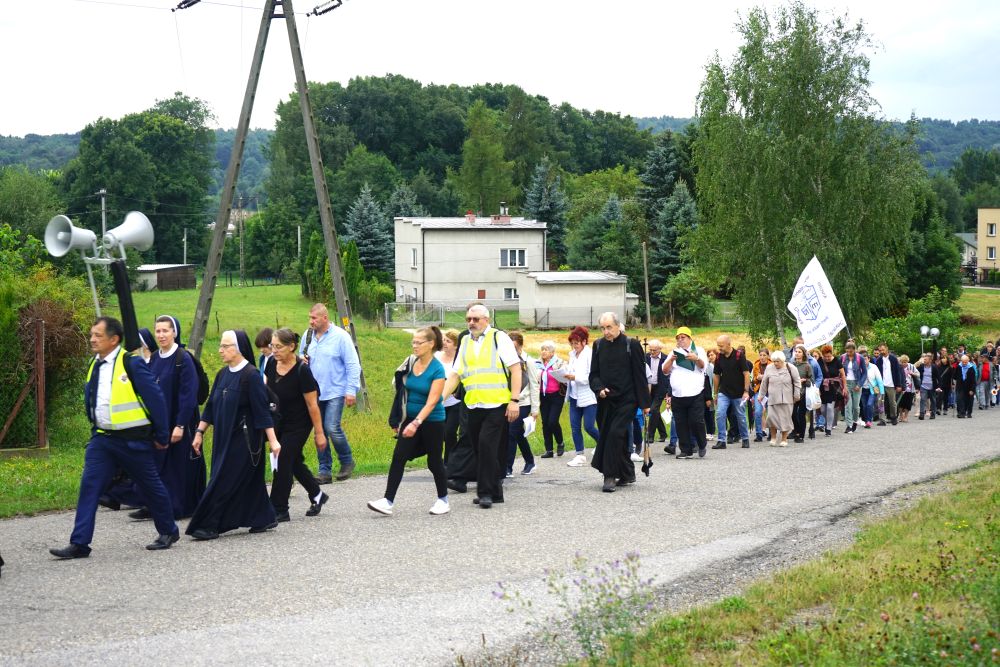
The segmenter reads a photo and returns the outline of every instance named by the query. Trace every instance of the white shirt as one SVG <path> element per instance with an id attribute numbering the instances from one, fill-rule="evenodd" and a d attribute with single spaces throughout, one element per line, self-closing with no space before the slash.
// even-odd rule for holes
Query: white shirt
<path id="1" fill-rule="evenodd" d="M 888 386 L 893 386 L 893 377 L 891 371 L 891 364 L 888 356 L 883 356 L 882 361 L 881 376 L 885 385 Z"/>
<path id="2" fill-rule="evenodd" d="M 656 386 L 658 383 L 658 368 L 665 360 L 661 352 L 655 357 L 651 354 L 647 372 L 648 385 Z"/>
<path id="3" fill-rule="evenodd" d="M 119 345 L 103 359 L 104 363 L 100 365 L 99 370 L 95 411 L 95 420 L 98 427 L 102 429 L 110 429 L 112 424 L 110 414 L 111 385 L 113 378 L 113 370 L 116 359 L 121 350 Z"/>
<path id="4" fill-rule="evenodd" d="M 578 407 L 588 407 L 597 403 L 596 397 L 589 384 L 589 378 L 592 359 L 592 348 L 585 345 L 577 357 L 575 350 L 571 350 L 568 370 L 576 379 L 570 382 L 568 386 L 568 396 L 576 401 Z"/>
<path id="5" fill-rule="evenodd" d="M 438 351 L 434 352 L 434 357 L 440 361 L 445 367 L 446 372 L 451 372 L 455 360 L 454 359 L 450 365 L 444 361 L 443 349 Z M 443 399 L 443 407 L 447 408 L 456 405 L 461 402 L 460 399 L 456 398 L 454 394 L 452 394 Z"/>
<path id="6" fill-rule="evenodd" d="M 698 359 L 703 363 L 700 369 L 696 361 L 694 370 L 689 370 L 679 365 L 676 357 L 669 374 L 672 396 L 681 398 L 700 395 L 704 391 L 705 369 L 707 365 L 707 355 L 703 349 L 696 347 L 695 351 Z M 683 351 L 687 354 L 691 351 L 682 348 L 674 348 Z"/>

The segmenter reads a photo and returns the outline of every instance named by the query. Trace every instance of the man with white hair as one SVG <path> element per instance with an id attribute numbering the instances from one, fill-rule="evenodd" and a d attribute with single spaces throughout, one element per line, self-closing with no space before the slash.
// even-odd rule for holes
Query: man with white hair
<path id="1" fill-rule="evenodd" d="M 594 342 L 589 380 L 590 386 L 598 399 L 598 423 L 599 437 L 591 465 L 604 475 L 603 492 L 615 492 L 615 487 L 635 483 L 635 466 L 629 455 L 633 421 L 639 408 L 647 415 L 651 406 L 643 351 L 638 341 L 626 336 L 617 314 L 608 312 L 601 315 L 598 320 L 604 336 Z"/>
<path id="2" fill-rule="evenodd" d="M 519 398 L 522 386 L 521 360 L 511 339 L 506 333 L 490 326 L 490 312 L 482 303 L 474 303 L 468 308 L 466 318 L 470 334 L 462 339 L 443 392 L 444 397 L 451 395 L 461 382 L 465 390 L 464 400 L 468 411 L 468 434 L 477 457 L 477 496 L 473 502 L 483 509 L 490 509 L 494 503 L 504 503 L 503 483 L 506 468 L 508 433 L 509 424 L 520 417 Z"/>

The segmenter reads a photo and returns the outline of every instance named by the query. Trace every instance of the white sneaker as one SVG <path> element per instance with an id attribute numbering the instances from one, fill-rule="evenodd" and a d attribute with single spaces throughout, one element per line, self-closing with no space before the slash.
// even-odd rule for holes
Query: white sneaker
<path id="1" fill-rule="evenodd" d="M 707 434 L 706 437 L 706 439 L 710 441 L 715 439 L 715 435 L 713 434 Z"/>
<path id="2" fill-rule="evenodd" d="M 643 457 L 633 452 L 630 456 L 631 461 L 634 462 L 643 462 Z"/>
<path id="3" fill-rule="evenodd" d="M 587 461 L 586 457 L 582 454 L 577 454 L 571 461 L 567 462 L 567 466 L 574 467 L 580 467 L 586 465 Z"/>
<path id="4" fill-rule="evenodd" d="M 392 515 L 393 511 L 393 504 L 385 498 L 383 498 L 376 501 L 371 501 L 366 504 L 373 511 L 386 515 Z"/>
<path id="5" fill-rule="evenodd" d="M 432 515 L 440 515 L 445 514 L 450 512 L 450 504 L 445 500 L 438 498 L 428 512 Z"/>

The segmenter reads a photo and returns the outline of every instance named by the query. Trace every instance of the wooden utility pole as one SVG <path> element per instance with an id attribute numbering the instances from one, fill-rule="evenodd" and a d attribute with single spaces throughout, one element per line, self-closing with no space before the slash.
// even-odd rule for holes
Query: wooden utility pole
<path id="1" fill-rule="evenodd" d="M 266 0 L 232 153 L 221 197 L 220 206 L 190 340 L 195 354 L 200 356 L 222 256 L 225 236 L 248 131 L 249 123 L 271 20 L 284 19 L 286 23 L 313 177 L 340 325 L 350 334 L 356 350 L 358 345 L 335 226 L 308 91 L 293 8 L 291 0 Z M 357 400 L 358 409 L 366 410 L 369 406 L 366 382 L 362 369 Z M 276 5 L 281 7 L 281 14 L 275 14 Z"/>

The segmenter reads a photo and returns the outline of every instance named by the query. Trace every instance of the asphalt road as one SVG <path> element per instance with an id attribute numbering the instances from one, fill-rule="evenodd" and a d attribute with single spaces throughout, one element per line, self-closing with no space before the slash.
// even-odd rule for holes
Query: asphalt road
<path id="1" fill-rule="evenodd" d="M 567 468 L 568 456 L 540 461 L 537 473 L 508 480 L 506 503 L 484 511 L 472 505 L 472 494 L 451 495 L 452 513 L 438 517 L 427 514 L 434 499 L 433 482 L 425 469 L 405 475 L 392 518 L 374 514 L 364 504 L 383 495 L 385 477 L 356 479 L 326 487 L 332 498 L 318 518 L 303 517 L 308 502 L 299 487 L 292 496 L 292 521 L 264 535 L 232 534 L 200 544 L 185 537 L 167 552 L 148 552 L 143 547 L 155 537 L 152 524 L 131 522 L 124 512 L 100 511 L 90 559 L 55 562 L 46 550 L 67 543 L 73 520 L 72 512 L 0 521 L 0 549 L 8 563 L 0 583 L 0 665 L 132 665 L 164 660 L 185 665 L 308 664 L 318 661 L 346 665 L 447 664 L 462 656 L 508 649 L 525 633 L 525 617 L 510 613 L 493 595 L 499 580 L 536 602 L 537 614 L 557 612 L 544 589 L 545 568 L 567 568 L 578 551 L 598 563 L 638 550 L 644 573 L 660 585 L 729 567 L 737 558 L 781 539 L 792 529 L 820 524 L 871 497 L 1000 456 L 1000 410 L 976 411 L 974 420 L 943 418 L 826 437 L 781 449 L 756 444 L 749 450 L 710 451 L 705 459 L 677 461 L 657 448 L 651 476 L 613 494 L 600 493 L 601 477 L 593 468 Z"/>

